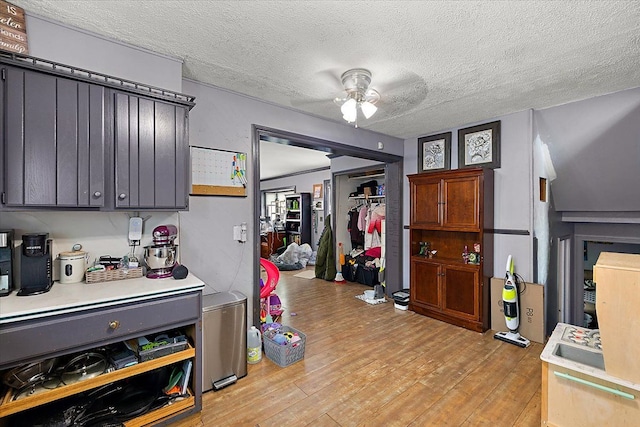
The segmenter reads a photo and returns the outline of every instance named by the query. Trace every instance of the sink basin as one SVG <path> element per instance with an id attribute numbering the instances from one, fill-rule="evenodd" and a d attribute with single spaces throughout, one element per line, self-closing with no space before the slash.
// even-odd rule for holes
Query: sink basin
<path id="1" fill-rule="evenodd" d="M 604 360 L 602 353 L 592 351 L 560 343 L 559 342 L 553 352 L 554 355 L 566 359 L 579 363 L 603 370 L 605 369 Z"/>

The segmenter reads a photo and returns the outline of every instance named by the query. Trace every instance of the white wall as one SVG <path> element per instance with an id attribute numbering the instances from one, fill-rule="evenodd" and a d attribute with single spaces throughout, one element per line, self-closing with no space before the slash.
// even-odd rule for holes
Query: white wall
<path id="1" fill-rule="evenodd" d="M 49 233 L 49 237 L 53 240 L 52 255 L 55 259 L 60 252 L 71 251 L 74 244 L 78 243 L 82 245 L 82 250 L 89 253 L 89 258 L 91 262 L 102 255 L 110 255 L 116 257 L 121 257 L 129 253 L 128 238 L 128 230 L 129 212 L 86 212 L 60 211 L 56 212 L 38 211 L 31 212 L 3 212 L 0 218 L 0 229 L 14 229 L 14 237 L 16 246 L 20 244 L 22 234 L 41 232 Z M 144 222 L 141 246 L 136 248 L 135 255 L 142 261 L 144 251 L 142 247 L 152 244 L 152 232 L 155 227 L 162 224 L 173 224 L 180 227 L 178 214 L 170 212 L 149 212 L 140 214 L 143 218 L 150 217 Z M 54 262 L 53 276 L 57 280 L 58 275 L 58 263 Z M 181 260 L 181 245 L 178 250 L 178 259 Z M 181 244 L 180 236 L 176 240 L 176 244 Z"/>

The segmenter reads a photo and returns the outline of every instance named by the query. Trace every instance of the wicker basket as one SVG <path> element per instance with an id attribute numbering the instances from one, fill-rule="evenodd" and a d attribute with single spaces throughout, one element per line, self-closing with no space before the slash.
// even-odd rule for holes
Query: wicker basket
<path id="1" fill-rule="evenodd" d="M 86 276 L 85 279 L 86 283 L 94 283 L 111 281 L 129 279 L 134 278 L 138 278 L 143 276 L 143 267 L 138 267 L 136 268 L 107 270 L 99 271 L 86 272 Z"/>
<path id="2" fill-rule="evenodd" d="M 265 356 L 281 367 L 285 367 L 303 359 L 304 355 L 306 338 L 305 334 L 293 328 L 286 326 L 282 326 L 278 329 L 265 331 L 263 336 Z M 272 339 L 278 332 L 283 333 L 290 332 L 297 333 L 301 340 L 292 344 L 288 343 L 281 345 Z"/>

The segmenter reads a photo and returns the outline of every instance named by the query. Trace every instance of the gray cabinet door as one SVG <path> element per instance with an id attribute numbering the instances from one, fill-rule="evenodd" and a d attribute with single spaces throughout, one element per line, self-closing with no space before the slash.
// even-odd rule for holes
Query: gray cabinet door
<path id="1" fill-rule="evenodd" d="M 115 190 L 115 208 L 132 209 L 158 208 L 163 209 L 186 209 L 188 197 L 188 163 L 187 127 L 188 112 L 185 107 L 125 93 L 115 92 L 114 96 Z"/>
<path id="2" fill-rule="evenodd" d="M 104 203 L 105 170 L 104 161 L 104 135 L 105 131 L 104 120 L 105 93 L 103 87 L 47 74 L 8 66 L 4 68 L 5 114 L 4 132 L 5 148 L 5 202 L 7 206 L 80 207 L 102 207 Z"/>

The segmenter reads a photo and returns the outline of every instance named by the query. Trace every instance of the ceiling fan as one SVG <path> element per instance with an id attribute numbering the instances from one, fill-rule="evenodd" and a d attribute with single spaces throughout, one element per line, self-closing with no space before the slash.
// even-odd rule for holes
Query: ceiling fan
<path id="1" fill-rule="evenodd" d="M 377 110 L 376 104 L 380 99 L 380 94 L 374 89 L 369 88 L 372 75 L 369 70 L 361 68 L 355 68 L 345 71 L 341 76 L 341 81 L 346 93 L 344 97 L 335 98 L 333 102 L 340 106 L 343 115 L 343 119 L 349 123 L 355 123 L 356 128 L 359 109 L 367 120 L 374 115 Z"/>

